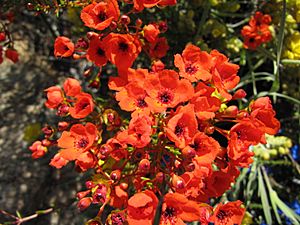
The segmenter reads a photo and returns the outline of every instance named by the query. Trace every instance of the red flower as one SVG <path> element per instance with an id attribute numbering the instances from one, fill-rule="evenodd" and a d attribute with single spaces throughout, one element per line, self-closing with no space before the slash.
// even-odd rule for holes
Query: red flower
<path id="1" fill-rule="evenodd" d="M 262 124 L 264 132 L 273 135 L 275 135 L 278 131 L 280 127 L 280 123 L 275 117 L 276 114 L 272 107 L 270 99 L 267 97 L 261 97 L 263 98 L 259 98 L 250 104 L 249 108 L 251 111 L 250 117 L 251 115 L 251 117 L 256 119 Z"/>
<path id="2" fill-rule="evenodd" d="M 63 101 L 64 100 L 63 93 L 60 87 L 54 86 L 52 86 L 45 90 L 46 93 L 47 91 L 47 99 L 49 99 L 45 102 L 45 106 L 48 108 L 57 108 Z"/>
<path id="3" fill-rule="evenodd" d="M 272 38 L 271 31 L 270 33 L 269 26 L 270 22 L 271 24 L 271 19 L 270 15 L 264 15 L 260 12 L 256 12 L 254 16 L 250 18 L 249 25 L 247 25 L 242 28 L 241 33 L 244 39 L 244 47 L 247 48 L 251 49 L 255 49 L 263 43 L 269 42 Z"/>
<path id="4" fill-rule="evenodd" d="M 150 24 L 146 26 L 144 26 L 143 30 L 145 39 L 149 42 L 151 43 L 155 42 L 160 32 L 157 26 L 153 25 L 154 24 Z"/>
<path id="5" fill-rule="evenodd" d="M 174 62 L 175 66 L 179 69 L 179 74 L 180 76 L 185 78 L 192 82 L 196 82 L 199 80 L 205 81 L 210 80 L 212 76 L 210 72 L 210 71 L 212 64 L 212 58 L 207 52 L 203 51 L 202 51 L 197 47 L 191 44 L 188 44 L 185 48 L 182 54 L 183 55 L 176 54 L 174 57 Z"/>
<path id="6" fill-rule="evenodd" d="M 209 218 L 209 222 L 215 223 L 213 224 L 215 225 L 228 225 L 241 224 L 245 213 L 246 209 L 241 207 L 242 206 L 242 202 L 238 200 L 234 202 L 229 202 L 225 204 L 221 203 L 219 203 L 214 211 L 213 215 Z"/>
<path id="7" fill-rule="evenodd" d="M 129 224 L 132 225 L 152 225 L 152 224 L 156 210 L 158 204 L 158 200 L 156 196 L 152 191 L 146 190 L 147 191 L 137 193 L 131 197 L 128 201 L 127 213 L 127 219 Z"/>
<path id="8" fill-rule="evenodd" d="M 118 69 L 123 70 L 127 70 L 133 63 L 137 57 L 141 50 L 141 47 L 139 41 L 129 34 L 121 34 L 111 33 L 103 39 L 103 43 L 106 48 L 105 47 L 105 52 L 106 56 L 111 62 L 112 63 L 116 65 Z"/>
<path id="9" fill-rule="evenodd" d="M 41 142 L 39 141 L 35 141 L 29 148 L 32 152 L 32 158 L 36 159 L 41 157 L 44 156 L 47 151 L 47 147 L 43 146 Z"/>
<path id="10" fill-rule="evenodd" d="M 64 131 L 61 136 L 58 140 L 58 147 L 63 149 L 58 153 L 61 158 L 68 161 L 77 160 L 78 158 L 79 162 L 78 162 L 84 169 L 88 168 L 83 164 L 91 164 L 91 159 L 90 161 L 91 156 L 87 152 L 93 144 L 96 138 L 97 134 L 97 129 L 95 125 L 91 123 L 87 123 L 84 127 L 82 124 L 76 124 L 71 127 L 70 131 Z M 52 163 L 52 160 L 50 164 L 58 168 L 56 163 Z"/>
<path id="11" fill-rule="evenodd" d="M 212 50 L 210 54 L 213 58 L 213 62 L 214 62 L 212 69 L 213 79 L 213 83 L 221 96 L 226 99 L 229 100 L 231 99 L 231 95 L 227 92 L 230 90 L 234 88 L 238 83 L 240 79 L 240 78 L 237 74 L 239 67 L 238 65 L 229 62 L 229 60 L 227 57 L 216 50 Z"/>
<path id="12" fill-rule="evenodd" d="M 5 54 L 6 58 L 10 59 L 13 63 L 17 63 L 19 60 L 19 55 L 17 51 L 13 49 L 7 49 L 5 52 Z"/>
<path id="13" fill-rule="evenodd" d="M 177 193 L 167 193 L 164 198 L 164 202 L 162 208 L 162 213 L 161 218 L 160 225 L 181 225 L 186 224 L 182 221 L 192 222 L 193 221 L 199 221 L 201 217 L 201 213 L 200 208 L 196 202 L 188 200 L 185 196 Z"/>
<path id="14" fill-rule="evenodd" d="M 215 91 L 215 89 L 206 85 L 202 82 L 199 82 L 195 88 L 195 92 L 196 92 L 190 102 L 195 105 L 194 106 L 195 112 L 197 117 L 201 120 L 206 120 L 211 119 L 215 116 L 215 112 L 219 110 L 221 103 L 220 99 L 216 97 L 212 96 L 212 95 Z"/>
<path id="15" fill-rule="evenodd" d="M 164 57 L 169 49 L 169 46 L 166 38 L 164 37 L 160 37 L 155 40 L 155 41 L 150 44 L 150 49 L 149 53 L 152 58 L 160 58 Z"/>
<path id="16" fill-rule="evenodd" d="M 82 153 L 77 157 L 77 158 L 75 162 L 76 166 L 78 166 L 79 167 L 81 172 L 83 172 L 87 170 L 88 169 L 92 168 L 96 165 L 97 161 L 97 160 L 93 154 L 87 151 Z"/>
<path id="17" fill-rule="evenodd" d="M 251 161 L 249 158 L 254 155 L 253 153 L 248 151 L 250 145 L 255 145 L 261 142 L 263 143 L 265 141 L 264 137 L 264 133 L 260 124 L 256 123 L 254 121 L 247 119 L 245 119 L 238 123 L 231 128 L 229 137 L 228 146 L 228 157 L 234 161 L 236 165 L 243 166 L 243 167 L 248 166 Z"/>
<path id="18" fill-rule="evenodd" d="M 195 151 L 196 155 L 198 156 L 198 160 L 200 160 L 201 157 L 204 157 L 206 162 L 213 162 L 216 157 L 221 150 L 221 146 L 219 144 L 214 138 L 210 137 L 205 134 L 201 132 L 197 132 L 195 136 L 193 138 L 190 144 L 183 149 L 183 151 Z"/>
<path id="19" fill-rule="evenodd" d="M 133 0 L 134 5 L 134 9 L 138 11 L 142 11 L 145 8 L 150 8 L 157 5 L 161 0 Z"/>
<path id="20" fill-rule="evenodd" d="M 99 36 L 93 36 L 90 41 L 86 56 L 87 59 L 92 62 L 99 67 L 105 65 L 107 62 L 107 58 L 105 54 L 105 46 L 103 42 L 104 41 L 101 41 Z"/>
<path id="21" fill-rule="evenodd" d="M 64 90 L 67 96 L 73 96 L 71 97 L 78 95 L 81 91 L 81 87 L 79 81 L 73 78 L 67 78 L 63 85 Z"/>
<path id="22" fill-rule="evenodd" d="M 126 191 L 123 190 L 120 186 L 121 185 L 116 185 L 118 186 L 115 186 L 111 193 L 111 196 L 110 205 L 115 208 L 123 208 L 127 206 L 128 199 L 128 195 Z"/>
<path id="23" fill-rule="evenodd" d="M 62 157 L 61 157 L 60 153 L 57 153 L 52 159 L 50 163 L 50 165 L 58 169 L 62 168 L 64 166 L 68 163 L 68 160 L 67 160 Z"/>
<path id="24" fill-rule="evenodd" d="M 146 79 L 144 86 L 147 93 L 150 97 L 146 97 L 145 100 L 151 109 L 152 112 L 161 112 L 165 111 L 169 107 L 174 107 L 181 103 L 189 100 L 193 96 L 194 90 L 191 84 L 188 80 L 184 79 L 179 80 L 179 76 L 175 71 L 171 70 L 163 70 L 156 73 L 149 75 Z"/>
<path id="25" fill-rule="evenodd" d="M 175 142 L 175 145 L 180 148 L 183 148 L 190 144 L 197 131 L 197 125 L 198 127 L 197 121 L 195 116 L 194 107 L 194 106 L 190 104 L 182 107 L 179 107 L 174 116 L 169 120 L 166 128 L 165 129 L 168 137 L 171 141 Z"/>
<path id="26" fill-rule="evenodd" d="M 60 36 L 56 38 L 54 45 L 54 55 L 57 57 L 67 57 L 71 56 L 74 52 L 74 48 L 75 48 L 73 43 L 69 38 L 62 36 Z"/>
<path id="27" fill-rule="evenodd" d="M 86 93 L 80 93 L 80 94 L 75 96 L 76 100 L 74 106 L 69 108 L 69 112 L 72 117 L 78 119 L 84 118 L 90 114 L 94 109 L 94 105 L 93 100 L 91 95 Z"/>
<path id="28" fill-rule="evenodd" d="M 87 6 L 81 11 L 81 15 L 80 16 L 83 21 L 85 24 L 85 26 L 99 30 L 103 30 L 109 26 L 110 26 L 111 22 L 113 21 L 117 21 L 120 15 L 120 11 L 119 9 L 118 2 L 115 0 L 104 0 L 104 1 L 97 3 L 93 3 Z"/>
<path id="29" fill-rule="evenodd" d="M 117 139 L 124 143 L 133 145 L 133 146 L 138 148 L 142 148 L 146 146 L 150 143 L 151 139 L 150 135 L 152 134 L 152 127 L 153 121 L 152 123 L 152 118 L 146 115 L 140 114 L 131 119 L 128 129 L 118 134 Z"/>

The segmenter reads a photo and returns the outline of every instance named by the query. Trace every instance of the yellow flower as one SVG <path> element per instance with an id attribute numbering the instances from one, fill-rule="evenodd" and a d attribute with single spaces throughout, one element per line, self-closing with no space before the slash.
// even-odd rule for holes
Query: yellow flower
<path id="1" fill-rule="evenodd" d="M 300 32 L 296 32 L 291 35 L 291 36 L 286 39 L 286 48 L 283 54 L 284 58 L 293 59 L 300 59 Z"/>

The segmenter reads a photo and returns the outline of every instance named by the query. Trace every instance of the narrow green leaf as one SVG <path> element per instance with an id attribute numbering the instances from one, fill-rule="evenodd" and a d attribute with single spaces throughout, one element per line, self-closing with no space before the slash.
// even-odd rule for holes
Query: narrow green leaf
<path id="1" fill-rule="evenodd" d="M 284 98 L 297 104 L 300 105 L 300 100 L 297 99 L 284 94 L 282 94 L 274 92 L 260 92 L 257 96 L 257 97 L 268 96 L 266 95 L 273 96 Z"/>
<path id="2" fill-rule="evenodd" d="M 261 197 L 262 207 L 263 205 L 263 210 L 267 224 L 274 224 L 272 223 L 271 208 L 268 199 L 268 198 L 265 186 L 261 173 L 260 169 L 258 169 L 258 186 L 259 196 Z"/>

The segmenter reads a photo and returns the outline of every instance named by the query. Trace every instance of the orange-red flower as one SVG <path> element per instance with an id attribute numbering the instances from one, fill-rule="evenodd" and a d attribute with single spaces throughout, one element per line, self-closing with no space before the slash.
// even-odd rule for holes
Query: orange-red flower
<path id="1" fill-rule="evenodd" d="M 153 74 L 150 74 L 147 78 L 145 82 L 145 89 L 147 93 L 150 97 L 146 97 L 145 100 L 153 112 L 161 112 L 165 111 L 169 107 L 174 107 L 181 103 L 186 101 L 190 99 L 194 94 L 194 90 L 191 84 L 188 80 L 184 79 L 179 80 L 178 73 L 172 70 L 163 70 Z"/>
<path id="2" fill-rule="evenodd" d="M 160 32 L 157 26 L 153 24 L 149 24 L 149 25 L 144 26 L 143 30 L 145 39 L 149 42 L 151 43 L 155 42 Z"/>
<path id="3" fill-rule="evenodd" d="M 266 14 L 264 15 L 260 12 L 256 12 L 254 16 L 252 16 L 249 22 L 249 25 L 247 25 L 242 28 L 241 33 L 244 39 L 244 47 L 247 48 L 251 49 L 255 49 L 263 43 L 269 42 L 272 38 L 272 35 L 269 29 L 269 24 L 270 24 L 272 19 L 271 19 L 270 15 Z"/>
<path id="4" fill-rule="evenodd" d="M 238 200 L 234 202 L 229 202 L 225 204 L 221 203 L 217 205 L 216 209 L 214 211 L 213 215 L 209 218 L 209 222 L 215 223 L 213 224 L 215 225 L 233 225 L 237 224 L 237 225 L 241 224 L 245 213 L 246 209 L 241 207 L 242 206 L 242 202 Z"/>
<path id="5" fill-rule="evenodd" d="M 229 139 L 228 144 L 228 157 L 236 163 L 236 165 L 243 166 L 243 167 L 248 166 L 251 161 L 249 158 L 254 155 L 253 153 L 248 150 L 250 145 L 255 145 L 261 142 L 265 142 L 264 132 L 262 130 L 262 126 L 258 123 L 252 120 L 246 119 L 245 119 L 238 123 L 231 128 L 230 131 Z"/>
<path id="6" fill-rule="evenodd" d="M 208 162 L 213 162 L 215 158 L 221 150 L 221 147 L 219 143 L 213 138 L 208 136 L 204 133 L 200 132 L 197 132 L 189 145 L 185 147 L 183 151 L 195 151 L 196 156 L 198 156 L 198 160 L 200 160 L 201 157 L 205 158 L 205 161 Z"/>
<path id="7" fill-rule="evenodd" d="M 134 5 L 134 9 L 138 11 L 142 11 L 145 8 L 150 8 L 157 5 L 161 0 L 133 0 Z"/>
<path id="8" fill-rule="evenodd" d="M 212 76 L 210 72 L 210 70 L 212 66 L 212 58 L 207 52 L 199 50 L 201 49 L 196 46 L 191 44 L 188 44 L 183 51 L 182 55 L 178 54 L 177 53 L 174 57 L 174 62 L 175 66 L 179 69 L 179 74 L 180 76 L 185 78 L 192 82 L 196 82 L 199 80 L 205 81 L 210 80 Z"/>
<path id="9" fill-rule="evenodd" d="M 275 117 L 276 114 L 272 107 L 270 99 L 267 97 L 261 97 L 263 98 L 259 98 L 250 104 L 249 108 L 251 111 L 250 117 L 251 115 L 251 117 L 256 119 L 262 124 L 264 132 L 273 135 L 275 135 L 278 131 L 280 127 L 280 123 Z"/>
<path id="10" fill-rule="evenodd" d="M 87 6 L 81 11 L 81 15 L 80 16 L 82 20 L 85 24 L 85 26 L 99 30 L 103 30 L 109 26 L 110 26 L 111 22 L 113 21 L 117 21 L 120 15 L 120 12 L 117 0 L 105 0 L 98 3 L 93 3 Z"/>
<path id="11" fill-rule="evenodd" d="M 146 146 L 150 143 L 151 139 L 150 135 L 152 134 L 152 127 L 153 123 L 152 118 L 146 115 L 140 114 L 138 114 L 138 115 L 132 118 L 129 124 L 129 125 L 128 129 L 118 134 L 117 139 L 121 141 L 122 142 L 133 145 L 133 146 L 138 148 L 142 148 Z"/>
<path id="12" fill-rule="evenodd" d="M 50 165 L 58 169 L 59 169 L 66 165 L 69 161 L 65 159 L 62 157 L 61 157 L 60 153 L 57 153 L 52 159 L 50 163 Z"/>
<path id="13" fill-rule="evenodd" d="M 6 58 L 10 59 L 13 63 L 17 63 L 19 60 L 19 55 L 17 51 L 13 49 L 10 49 L 10 48 L 6 50 L 5 53 Z"/>
<path id="14" fill-rule="evenodd" d="M 91 152 L 87 151 L 82 153 L 81 153 L 77 158 L 75 162 L 76 166 L 79 167 L 81 172 L 83 172 L 87 170 L 88 169 L 92 168 L 96 165 L 97 161 L 97 160 L 93 154 Z"/>
<path id="15" fill-rule="evenodd" d="M 138 40 L 131 35 L 129 34 L 121 34 L 111 33 L 103 39 L 103 43 L 105 47 L 105 53 L 107 58 L 109 59 L 111 63 L 115 64 L 119 70 L 127 70 L 133 63 L 141 51 L 141 46 Z"/>
<path id="16" fill-rule="evenodd" d="M 47 92 L 47 101 L 45 102 L 45 106 L 48 108 L 57 108 L 63 101 L 64 100 L 63 93 L 60 87 L 56 86 L 53 86 L 46 89 L 45 88 L 45 92 Z"/>
<path id="17" fill-rule="evenodd" d="M 41 142 L 42 141 L 35 141 L 29 148 L 32 152 L 32 158 L 36 159 L 41 157 L 44 156 L 47 151 L 47 147 L 43 146 Z"/>
<path id="18" fill-rule="evenodd" d="M 110 205 L 115 208 L 122 208 L 127 206 L 128 199 L 128 195 L 126 191 L 123 190 L 120 186 L 121 185 L 116 185 L 118 186 L 115 186 L 111 193 L 111 196 Z"/>
<path id="19" fill-rule="evenodd" d="M 211 71 L 213 75 L 213 83 L 222 97 L 230 101 L 231 97 L 231 95 L 227 92 L 230 90 L 234 88 L 238 83 L 240 79 L 240 78 L 237 74 L 239 67 L 238 65 L 229 62 L 229 60 L 227 57 L 216 50 L 212 50 L 210 54 L 213 58 L 213 66 Z"/>
<path id="20" fill-rule="evenodd" d="M 149 54 L 152 58 L 160 58 L 164 57 L 169 49 L 169 46 L 166 38 L 164 37 L 158 37 L 154 42 L 150 43 L 150 47 Z"/>
<path id="21" fill-rule="evenodd" d="M 175 145 L 180 148 L 183 148 L 190 144 L 197 131 L 198 125 L 195 115 L 194 108 L 195 107 L 191 104 L 181 107 L 179 107 L 174 116 L 172 116 L 170 120 L 169 120 L 166 128 L 165 128 L 167 136 L 171 141 L 175 142 Z"/>
<path id="22" fill-rule="evenodd" d="M 58 153 L 60 157 L 67 161 L 80 160 L 79 165 L 83 166 L 83 168 L 87 168 L 82 163 L 86 163 L 90 164 L 90 159 L 88 159 L 92 156 L 86 153 L 94 143 L 97 136 L 97 129 L 95 125 L 91 123 L 87 123 L 85 126 L 81 124 L 76 124 L 71 127 L 70 131 L 64 131 L 61 136 L 58 140 L 58 147 L 63 149 Z M 51 161 L 51 165 L 59 168 L 55 162 L 55 158 L 54 161 Z"/>
<path id="23" fill-rule="evenodd" d="M 90 114 L 94 109 L 94 105 L 93 100 L 91 95 L 86 93 L 81 93 L 75 96 L 76 100 L 74 106 L 69 108 L 69 112 L 72 117 L 77 119 L 84 118 Z"/>
<path id="24" fill-rule="evenodd" d="M 54 45 L 54 55 L 57 57 L 68 57 L 72 55 L 75 47 L 73 42 L 68 38 L 63 36 L 60 36 L 56 38 Z"/>
<path id="25" fill-rule="evenodd" d="M 201 217 L 201 213 L 199 205 L 195 202 L 187 199 L 184 195 L 176 193 L 167 193 L 164 198 L 164 202 L 162 208 L 162 213 L 161 218 L 160 225 L 182 225 L 186 224 L 182 221 L 192 222 L 193 221 L 199 221 Z"/>
<path id="26" fill-rule="evenodd" d="M 127 213 L 127 220 L 130 225 L 152 225 L 158 203 L 158 200 L 156 196 L 152 191 L 146 190 L 147 191 L 137 193 L 132 196 L 128 201 Z"/>
<path id="27" fill-rule="evenodd" d="M 92 62 L 99 67 L 105 65 L 107 62 L 107 58 L 105 54 L 105 46 L 103 42 L 104 41 L 101 41 L 99 36 L 93 36 L 90 41 L 88 51 L 87 49 L 86 57 L 88 60 Z"/>
<path id="28" fill-rule="evenodd" d="M 72 97 L 77 95 L 80 94 L 81 90 L 81 87 L 79 81 L 73 78 L 67 78 L 63 85 L 64 91 L 65 92 L 67 96 L 72 96 Z"/>
<path id="29" fill-rule="evenodd" d="M 211 119 L 215 116 L 215 112 L 219 110 L 221 103 L 220 99 L 216 97 L 212 96 L 212 95 L 215 90 L 215 89 L 206 85 L 202 82 L 199 82 L 195 88 L 195 93 L 193 97 L 190 102 L 195 105 L 194 106 L 195 112 L 197 117 L 201 120 L 206 120 Z"/>

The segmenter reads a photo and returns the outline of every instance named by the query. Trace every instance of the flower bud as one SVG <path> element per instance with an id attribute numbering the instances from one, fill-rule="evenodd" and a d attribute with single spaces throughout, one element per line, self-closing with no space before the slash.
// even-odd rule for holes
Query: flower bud
<path id="1" fill-rule="evenodd" d="M 136 21 L 136 25 L 137 27 L 141 27 L 141 26 L 143 23 L 141 19 L 137 19 Z"/>
<path id="2" fill-rule="evenodd" d="M 242 89 L 238 89 L 234 94 L 232 98 L 233 100 L 240 99 L 246 97 L 247 93 Z"/>
<path id="3" fill-rule="evenodd" d="M 130 23 L 130 17 L 129 17 L 126 15 L 122 15 L 120 20 L 122 24 L 127 25 Z"/>
<path id="4" fill-rule="evenodd" d="M 159 172 L 158 174 L 157 172 L 155 179 L 158 183 L 162 183 L 164 179 L 165 175 L 161 172 Z"/>
<path id="5" fill-rule="evenodd" d="M 77 198 L 81 199 L 87 195 L 92 191 L 88 190 L 86 191 L 78 192 L 76 196 L 77 196 Z"/>
<path id="6" fill-rule="evenodd" d="M 118 181 L 121 177 L 121 171 L 119 170 L 115 170 L 111 172 L 110 177 L 113 181 Z"/>
<path id="7" fill-rule="evenodd" d="M 86 181 L 86 183 L 85 184 L 87 189 L 91 189 L 91 188 L 95 187 L 95 186 L 92 181 Z"/>
<path id="8" fill-rule="evenodd" d="M 113 30 L 115 30 L 118 26 L 116 22 L 114 21 L 112 21 L 110 25 L 110 29 Z"/>
<path id="9" fill-rule="evenodd" d="M 52 135 L 54 131 L 52 127 L 50 126 L 46 126 L 42 128 L 43 133 L 48 136 L 51 136 Z"/>
<path id="10" fill-rule="evenodd" d="M 174 174 L 172 177 L 172 185 L 177 189 L 183 189 L 185 187 L 185 183 L 183 179 L 180 177 Z"/>
<path id="11" fill-rule="evenodd" d="M 127 191 L 128 185 L 128 184 L 123 182 L 123 183 L 120 184 L 121 189 L 125 191 L 126 189 Z"/>
<path id="12" fill-rule="evenodd" d="M 209 135 L 213 134 L 215 129 L 214 126 L 207 126 L 204 130 L 205 133 Z"/>
<path id="13" fill-rule="evenodd" d="M 69 123 L 65 121 L 62 121 L 58 123 L 58 129 L 59 131 L 63 131 L 67 129 L 69 125 Z"/>
<path id="14" fill-rule="evenodd" d="M 77 205 L 77 207 L 81 212 L 85 210 L 89 207 L 92 202 L 92 199 L 89 197 L 84 198 L 80 199 L 80 200 Z"/>
<path id="15" fill-rule="evenodd" d="M 89 40 L 95 37 L 98 37 L 100 35 L 94 32 L 90 31 L 91 32 L 87 32 L 87 37 Z"/>
<path id="16" fill-rule="evenodd" d="M 225 115 L 234 117 L 238 114 L 238 110 L 239 111 L 237 106 L 233 105 L 231 106 L 230 106 L 224 111 Z"/>
<path id="17" fill-rule="evenodd" d="M 189 146 L 185 147 L 182 151 L 182 156 L 185 158 L 190 159 L 195 157 L 196 155 L 196 151 L 192 148 Z"/>
<path id="18" fill-rule="evenodd" d="M 147 159 L 142 159 L 139 164 L 138 166 L 138 170 L 141 172 L 144 172 L 145 173 L 149 171 L 150 169 L 150 161 Z"/>
<path id="19" fill-rule="evenodd" d="M 42 141 L 42 145 L 46 147 L 48 147 L 52 144 L 51 141 L 50 141 L 47 139 L 43 139 Z"/>

